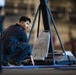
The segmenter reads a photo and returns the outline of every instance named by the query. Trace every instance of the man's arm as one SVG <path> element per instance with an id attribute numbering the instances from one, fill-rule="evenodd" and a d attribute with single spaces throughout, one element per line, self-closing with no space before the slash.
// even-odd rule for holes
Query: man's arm
<path id="1" fill-rule="evenodd" d="M 31 61 L 31 65 L 32 63 L 34 67 L 35 64 L 33 58 L 32 54 L 30 57 Z"/>

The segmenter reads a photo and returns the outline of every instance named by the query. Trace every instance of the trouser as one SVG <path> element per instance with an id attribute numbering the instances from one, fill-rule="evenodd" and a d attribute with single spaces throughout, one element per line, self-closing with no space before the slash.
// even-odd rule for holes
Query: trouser
<path id="1" fill-rule="evenodd" d="M 23 60 L 32 54 L 32 50 L 30 44 L 26 43 L 19 42 L 18 45 L 17 43 L 15 49 L 12 49 L 14 48 L 13 45 L 11 50 L 10 51 L 10 47 L 7 48 L 5 52 L 4 50 L 3 63 L 5 65 L 7 65 L 10 59 L 10 58 L 14 59 L 14 61 L 19 63 L 20 64 L 21 64 Z"/>

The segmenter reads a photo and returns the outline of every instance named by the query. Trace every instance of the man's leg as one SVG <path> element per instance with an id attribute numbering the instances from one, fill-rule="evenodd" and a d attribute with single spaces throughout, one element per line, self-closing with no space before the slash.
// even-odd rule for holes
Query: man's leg
<path id="1" fill-rule="evenodd" d="M 18 43 L 18 44 L 12 56 L 12 61 L 13 59 L 15 63 L 16 62 L 15 66 L 17 63 L 17 65 L 21 65 L 22 61 L 28 57 L 32 52 L 32 50 L 30 44 L 26 43 Z"/>

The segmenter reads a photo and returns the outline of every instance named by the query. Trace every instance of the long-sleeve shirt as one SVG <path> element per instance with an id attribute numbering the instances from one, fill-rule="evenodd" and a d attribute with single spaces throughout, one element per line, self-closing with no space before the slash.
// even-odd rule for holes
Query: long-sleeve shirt
<path id="1" fill-rule="evenodd" d="M 28 43 L 28 40 L 27 35 L 25 31 L 19 24 L 14 24 L 16 25 L 12 25 L 7 28 L 4 32 L 2 38 L 4 49 L 5 50 L 9 45 L 11 50 L 11 48 L 14 49 L 15 49 L 16 45 L 17 47 L 18 42 Z M 23 45 L 22 47 L 24 47 Z"/>

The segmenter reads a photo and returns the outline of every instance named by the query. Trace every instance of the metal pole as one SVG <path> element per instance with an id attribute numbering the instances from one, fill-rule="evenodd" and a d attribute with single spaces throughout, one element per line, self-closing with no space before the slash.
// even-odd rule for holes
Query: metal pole
<path id="1" fill-rule="evenodd" d="M 3 27 L 2 26 L 3 18 L 4 17 L 0 16 L 0 73 L 2 70 L 2 66 L 1 68 L 2 64 L 2 48 L 3 50 L 2 43 L 2 39 L 1 41 L 2 33 L 2 29 Z"/>
<path id="2" fill-rule="evenodd" d="M 50 34 L 50 38 L 49 49 L 49 53 L 52 53 L 53 64 L 55 64 L 54 51 L 54 46 L 52 38 L 52 32 L 50 24 L 50 21 L 49 12 L 48 12 L 46 4 L 48 5 L 48 0 L 40 0 L 41 5 L 42 15 L 43 19 L 44 27 L 45 30 L 49 30 Z M 50 57 L 50 59 L 51 59 L 51 58 Z"/>

